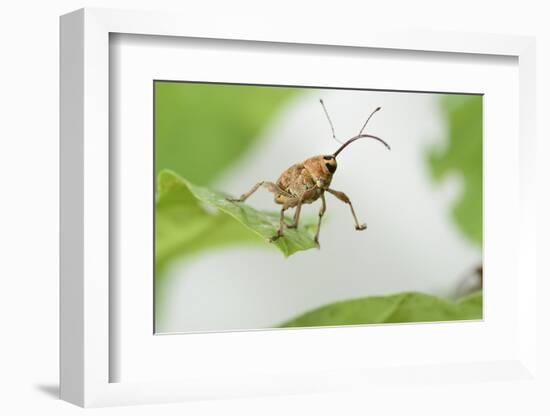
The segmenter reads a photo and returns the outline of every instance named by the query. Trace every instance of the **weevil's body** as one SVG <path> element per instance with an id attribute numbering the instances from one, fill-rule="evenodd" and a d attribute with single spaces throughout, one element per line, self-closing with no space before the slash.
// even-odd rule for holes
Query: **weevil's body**
<path id="1" fill-rule="evenodd" d="M 316 201 L 331 184 L 332 178 L 337 166 L 336 159 L 332 156 L 325 156 L 321 155 L 309 158 L 300 163 L 294 164 L 282 173 L 276 183 L 279 188 L 289 194 L 290 196 L 283 194 L 275 194 L 274 201 L 279 204 L 284 205 L 290 208 L 296 207 L 301 199 L 301 204 L 310 204 Z"/>
<path id="2" fill-rule="evenodd" d="M 275 202 L 282 205 L 280 216 L 280 225 L 276 235 L 270 238 L 271 242 L 283 236 L 285 228 L 297 228 L 299 221 L 302 204 L 310 204 L 320 199 L 322 204 L 319 213 L 319 218 L 315 240 L 318 245 L 321 221 L 326 209 L 325 192 L 328 192 L 350 206 L 356 230 L 366 230 L 366 225 L 358 222 L 352 203 L 345 193 L 331 189 L 330 187 L 333 176 L 337 168 L 336 158 L 341 151 L 352 142 L 361 138 L 367 137 L 375 139 L 381 142 L 389 149 L 389 145 L 376 136 L 361 134 L 371 116 L 381 108 L 377 108 L 369 117 L 358 135 L 345 142 L 334 154 L 314 156 L 291 166 L 282 173 L 276 182 L 262 181 L 258 183 L 248 192 L 235 199 L 228 199 L 235 202 L 243 202 L 261 186 L 263 186 L 273 193 Z M 286 224 L 283 213 L 290 208 L 295 208 L 294 220 L 293 224 Z M 333 137 L 335 138 L 333 126 L 322 101 L 324 109 L 333 131 Z"/>

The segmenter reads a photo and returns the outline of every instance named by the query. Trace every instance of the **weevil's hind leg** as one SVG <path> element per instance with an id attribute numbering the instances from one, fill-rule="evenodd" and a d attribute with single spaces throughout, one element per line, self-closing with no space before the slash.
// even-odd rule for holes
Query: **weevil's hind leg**
<path id="1" fill-rule="evenodd" d="M 351 211 L 355 224 L 356 231 L 357 230 L 364 230 L 367 228 L 366 224 L 359 224 L 353 206 L 351 202 L 345 193 L 331 189 L 327 189 L 327 191 L 337 197 L 337 198 L 350 206 Z"/>
<path id="2" fill-rule="evenodd" d="M 319 212 L 319 216 L 317 228 L 314 240 L 315 242 L 318 246 L 320 248 L 319 240 L 319 236 L 322 218 L 326 210 L 326 203 L 324 193 L 322 193 L 321 196 L 321 202 L 322 204 Z"/>
<path id="3" fill-rule="evenodd" d="M 269 239 L 269 242 L 273 242 L 284 235 L 284 228 L 286 225 L 284 219 L 284 213 L 289 208 L 285 205 L 281 210 L 280 215 L 280 223 L 279 228 L 276 234 Z"/>
<path id="4" fill-rule="evenodd" d="M 261 181 L 254 185 L 251 190 L 246 193 L 242 194 L 239 198 L 226 198 L 228 201 L 233 202 L 243 202 L 256 191 L 259 187 L 263 185 L 264 181 Z"/>
<path id="5" fill-rule="evenodd" d="M 228 201 L 233 202 L 243 202 L 255 192 L 262 186 L 263 186 L 269 191 L 275 194 L 279 194 L 287 196 L 291 196 L 286 192 L 284 191 L 278 186 L 275 183 L 267 181 L 261 181 L 254 185 L 251 190 L 246 193 L 242 194 L 239 198 L 227 198 Z"/>

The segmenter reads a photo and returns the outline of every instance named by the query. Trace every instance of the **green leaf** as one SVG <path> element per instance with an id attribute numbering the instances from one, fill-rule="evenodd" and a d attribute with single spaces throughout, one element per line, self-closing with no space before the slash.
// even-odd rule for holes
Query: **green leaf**
<path id="1" fill-rule="evenodd" d="M 454 220 L 466 237 L 481 247 L 482 241 L 482 136 L 482 96 L 451 95 L 444 98 L 441 102 L 449 129 L 446 148 L 442 149 L 433 148 L 428 151 L 428 162 L 432 175 L 436 181 L 441 181 L 447 174 L 458 173 L 463 179 L 463 188 L 461 194 L 453 205 L 452 215 Z"/>
<path id="2" fill-rule="evenodd" d="M 452 320 L 469 320 L 482 318 L 482 296 L 481 292 L 468 296 L 457 302 L 448 301 L 431 295 L 414 292 L 405 292 L 388 296 L 375 296 L 338 302 L 315 309 L 282 324 L 281 327 L 304 327 L 391 323 L 447 321 Z"/>
<path id="3" fill-rule="evenodd" d="M 256 210 L 246 204 L 226 201 L 228 195 L 195 185 L 171 171 L 162 171 L 158 178 L 158 196 L 156 204 L 156 269 L 160 270 L 172 257 L 189 255 L 198 251 L 230 244 L 263 244 L 267 247 L 277 247 L 286 257 L 299 251 L 317 247 L 313 239 L 312 226 L 306 221 L 297 229 L 287 229 L 284 236 L 272 243 L 266 241 L 277 232 L 279 225 L 279 213 Z"/>
<path id="4" fill-rule="evenodd" d="M 154 86 L 155 110 L 155 145 L 156 175 L 166 169 L 172 170 L 196 184 L 205 186 L 220 177 L 229 166 L 242 155 L 261 134 L 282 107 L 297 90 L 291 88 L 256 86 L 155 81 Z"/>

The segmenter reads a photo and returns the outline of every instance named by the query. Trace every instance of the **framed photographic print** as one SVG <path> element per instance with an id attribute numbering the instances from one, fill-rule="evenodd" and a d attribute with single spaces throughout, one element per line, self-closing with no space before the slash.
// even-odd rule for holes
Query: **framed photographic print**
<path id="1" fill-rule="evenodd" d="M 532 380 L 534 372 L 535 327 L 534 220 L 530 196 L 534 157 L 529 145 L 535 138 L 529 118 L 534 112 L 534 46 L 531 38 L 481 35 L 365 33 L 361 37 L 311 32 L 306 40 L 295 32 L 252 26 L 237 35 L 224 25 L 206 29 L 188 17 L 156 13 L 85 9 L 61 17 L 61 242 L 61 398 L 82 406 L 95 406 L 354 389 L 371 386 L 460 381 L 470 383 Z"/>

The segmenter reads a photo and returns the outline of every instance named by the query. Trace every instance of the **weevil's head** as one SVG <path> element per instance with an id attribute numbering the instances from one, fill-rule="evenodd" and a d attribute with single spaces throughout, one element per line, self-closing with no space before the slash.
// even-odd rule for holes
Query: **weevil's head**
<path id="1" fill-rule="evenodd" d="M 332 177 L 335 172 L 337 168 L 337 164 L 336 159 L 334 155 L 320 155 L 308 159 L 304 161 L 304 165 L 307 170 L 308 171 L 318 187 L 322 189 L 327 189 L 331 182 Z"/>

